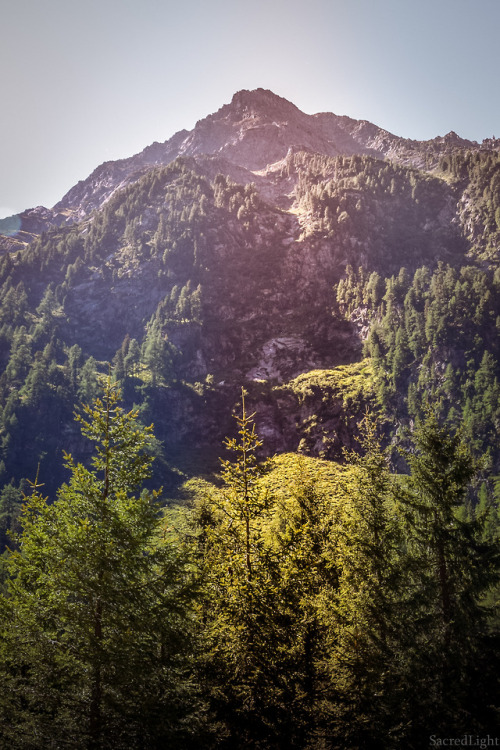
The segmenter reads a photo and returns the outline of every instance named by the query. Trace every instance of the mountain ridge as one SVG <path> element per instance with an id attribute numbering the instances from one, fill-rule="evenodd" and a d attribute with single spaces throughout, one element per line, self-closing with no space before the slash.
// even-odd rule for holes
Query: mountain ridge
<path id="1" fill-rule="evenodd" d="M 169 164 L 180 156 L 210 155 L 223 157 L 236 166 L 253 171 L 262 170 L 285 157 L 289 149 L 299 146 L 304 150 L 328 156 L 364 154 L 422 168 L 426 165 L 421 150 L 431 153 L 430 168 L 448 151 L 483 148 L 480 144 L 462 139 L 453 132 L 427 141 L 415 141 L 399 137 L 366 120 L 356 120 L 347 116 L 324 112 L 308 115 L 288 100 L 262 88 L 235 92 L 231 101 L 197 122 L 192 130 L 181 130 L 162 143 L 154 142 L 136 154 L 122 159 L 105 162 L 94 169 L 90 175 L 76 183 L 51 209 L 39 206 L 0 221 L 0 250 L 14 250 L 30 242 L 42 231 L 80 221 L 105 204 L 116 191 L 139 179 L 150 168 Z M 500 142 L 491 140 L 483 142 L 487 148 L 496 148 Z"/>

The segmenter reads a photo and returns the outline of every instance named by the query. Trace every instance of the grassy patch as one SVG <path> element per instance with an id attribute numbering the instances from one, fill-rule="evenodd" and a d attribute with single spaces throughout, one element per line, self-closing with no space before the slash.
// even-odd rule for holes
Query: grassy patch
<path id="1" fill-rule="evenodd" d="M 285 387 L 290 390 L 303 402 L 306 398 L 317 396 L 320 391 L 324 393 L 323 397 L 331 400 L 332 396 L 341 399 L 344 406 L 369 398 L 373 395 L 374 373 L 370 359 L 366 359 L 360 362 L 339 366 L 331 370 L 313 370 L 299 376 L 288 383 Z"/>

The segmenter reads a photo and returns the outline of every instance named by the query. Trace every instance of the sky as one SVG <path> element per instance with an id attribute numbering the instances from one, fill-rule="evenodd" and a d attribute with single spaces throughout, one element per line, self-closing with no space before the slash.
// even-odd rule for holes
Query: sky
<path id="1" fill-rule="evenodd" d="M 309 114 L 324 111 L 370 121 L 400 136 L 424 140 L 453 131 L 473 141 L 500 135 L 500 99 L 498 95 L 500 0 L 213 0 L 2 0 L 0 13 L 0 218 L 40 205 L 51 207 L 79 180 L 84 179 L 102 162 L 132 156 L 154 141 L 164 142 L 180 129 L 191 129 L 196 122 L 231 100 L 235 91 L 263 87 L 285 97 Z"/>

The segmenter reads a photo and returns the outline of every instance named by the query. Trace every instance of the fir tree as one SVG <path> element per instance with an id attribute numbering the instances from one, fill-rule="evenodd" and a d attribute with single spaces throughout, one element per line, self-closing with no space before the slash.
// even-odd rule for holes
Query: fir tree
<path id="1" fill-rule="evenodd" d="M 490 587 L 499 579 L 500 563 L 497 546 L 484 539 L 483 520 L 478 516 L 475 520 L 467 510 L 469 485 L 475 474 L 475 466 L 469 450 L 459 432 L 452 433 L 440 424 L 436 411 L 427 409 L 424 419 L 418 421 L 413 437 L 414 449 L 406 455 L 411 471 L 407 484 L 408 543 L 413 562 L 415 593 L 421 607 L 415 611 L 414 634 L 416 645 L 415 683 L 420 682 L 419 694 L 428 704 L 420 710 L 444 729 L 467 727 L 467 718 L 472 702 L 478 699 L 480 678 L 474 668 L 481 658 L 487 623 L 483 600 Z"/>
<path id="2" fill-rule="evenodd" d="M 188 577 L 158 518 L 155 492 L 137 493 L 137 489 L 150 474 L 151 458 L 147 453 L 152 429 L 139 426 L 136 412 L 124 412 L 119 405 L 119 393 L 107 379 L 103 399 L 97 398 L 78 418 L 83 434 L 95 445 L 91 468 L 86 468 L 66 454 L 66 464 L 72 474 L 68 484 L 62 486 L 53 505 L 43 498 L 35 481 L 21 517 L 20 550 L 9 558 L 9 593 L 2 603 L 0 656 L 5 689 L 2 705 L 4 741 L 17 748 L 54 748 L 68 745 L 74 748 L 143 748 L 180 738 L 182 721 L 186 713 L 182 652 L 188 642 Z"/>
<path id="3" fill-rule="evenodd" d="M 351 465 L 341 486 L 342 500 L 339 504 L 337 542 L 338 590 L 332 602 L 329 614 L 330 630 L 326 652 L 330 686 L 332 722 L 343 741 L 342 747 L 383 748 L 391 731 L 396 738 L 403 706 L 398 702 L 401 685 L 401 640 L 403 629 L 403 596 L 404 584 L 401 559 L 401 531 L 394 509 L 395 486 L 389 470 L 388 459 L 380 444 L 377 434 L 378 425 L 374 418 L 367 414 L 360 425 L 361 456 L 354 452 L 346 453 Z"/>
<path id="4" fill-rule="evenodd" d="M 246 412 L 245 394 L 242 390 L 242 413 L 237 418 L 238 436 L 225 441 L 226 446 L 233 454 L 233 458 L 222 461 L 223 486 L 220 491 L 214 491 L 198 512 L 202 522 L 200 538 L 202 545 L 205 600 L 204 607 L 206 628 L 208 684 L 218 720 L 229 747 L 257 747 L 276 738 L 280 689 L 276 656 L 276 636 L 273 630 L 275 600 L 274 577 L 274 556 L 265 544 L 263 528 L 268 514 L 267 496 L 257 481 L 264 470 L 256 455 L 261 443 L 256 434 L 253 416 Z"/>

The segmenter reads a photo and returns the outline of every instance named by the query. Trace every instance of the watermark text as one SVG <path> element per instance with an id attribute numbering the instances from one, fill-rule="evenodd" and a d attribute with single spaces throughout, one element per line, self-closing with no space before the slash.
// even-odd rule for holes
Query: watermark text
<path id="1" fill-rule="evenodd" d="M 430 745 L 432 747 L 475 747 L 484 750 L 490 747 L 500 747 L 500 738 L 489 735 L 483 737 L 476 735 L 466 734 L 460 737 L 454 737 L 442 738 L 432 734 L 429 739 Z"/>

